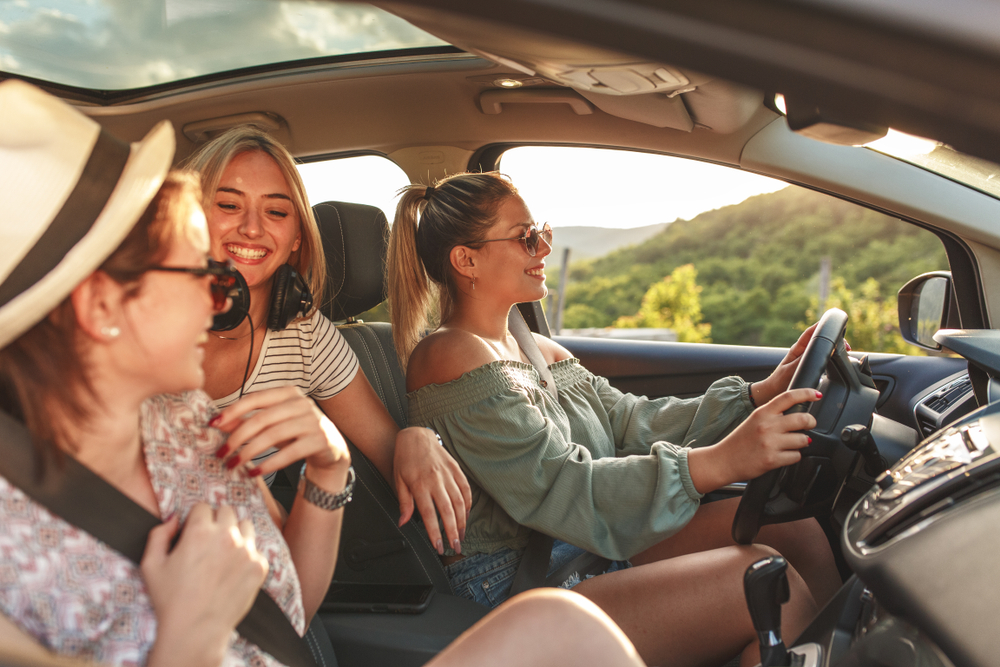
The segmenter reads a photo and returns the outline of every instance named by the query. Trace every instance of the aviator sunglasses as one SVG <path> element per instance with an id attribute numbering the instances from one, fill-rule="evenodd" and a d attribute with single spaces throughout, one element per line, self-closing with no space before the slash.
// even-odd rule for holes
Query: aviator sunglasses
<path id="1" fill-rule="evenodd" d="M 220 313 L 225 310 L 227 301 L 237 284 L 237 271 L 231 263 L 224 263 L 209 259 L 206 267 L 170 267 L 156 266 L 148 267 L 146 271 L 156 271 L 185 273 L 200 277 L 211 275 L 210 290 L 215 312 Z"/>
<path id="2" fill-rule="evenodd" d="M 509 241 L 513 240 L 521 242 L 525 250 L 530 257 L 536 256 L 538 245 L 542 239 L 551 248 L 553 237 L 553 230 L 549 224 L 545 223 L 540 231 L 537 226 L 532 225 L 525 233 L 518 237 L 495 239 L 488 239 L 479 242 L 486 243 L 497 241 Z"/>

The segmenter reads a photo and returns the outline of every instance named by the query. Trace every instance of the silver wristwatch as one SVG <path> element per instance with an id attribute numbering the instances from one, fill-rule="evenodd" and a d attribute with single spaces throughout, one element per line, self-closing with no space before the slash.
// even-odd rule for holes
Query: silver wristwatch
<path id="1" fill-rule="evenodd" d="M 340 509 L 351 501 L 356 477 L 353 465 L 348 470 L 347 481 L 343 490 L 339 493 L 333 494 L 319 487 L 306 477 L 304 471 L 300 478 L 299 488 L 303 490 L 303 499 L 308 502 L 324 510 L 333 511 Z"/>

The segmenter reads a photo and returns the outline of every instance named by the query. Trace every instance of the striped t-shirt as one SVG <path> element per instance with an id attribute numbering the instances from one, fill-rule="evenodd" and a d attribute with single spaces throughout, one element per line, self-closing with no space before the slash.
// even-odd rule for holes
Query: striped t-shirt
<path id="1" fill-rule="evenodd" d="M 268 330 L 256 366 L 248 377 L 244 394 L 289 385 L 297 386 L 306 395 L 318 400 L 331 398 L 347 387 L 357 374 L 359 363 L 355 354 L 333 323 L 317 310 L 310 318 L 294 322 L 282 331 Z M 221 409 L 235 402 L 241 394 L 238 390 L 229 395 L 214 401 L 216 408 Z M 272 449 L 253 459 L 256 465 L 278 450 Z M 270 474 L 264 479 L 269 485 L 275 475 Z"/>

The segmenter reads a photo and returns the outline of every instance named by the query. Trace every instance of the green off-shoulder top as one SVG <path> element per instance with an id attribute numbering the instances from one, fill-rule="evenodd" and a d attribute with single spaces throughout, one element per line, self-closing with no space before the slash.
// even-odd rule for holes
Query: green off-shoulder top
<path id="1" fill-rule="evenodd" d="M 531 528 L 610 559 L 627 559 L 680 530 L 692 517 L 701 499 L 691 480 L 686 459 L 690 448 L 716 443 L 752 412 L 748 384 L 736 376 L 718 380 L 702 397 L 650 399 L 623 393 L 582 367 L 577 359 L 566 359 L 550 366 L 558 391 L 558 401 L 541 386 L 537 372 L 530 364 L 503 360 L 483 365 L 446 384 L 425 386 L 409 394 L 409 424 L 436 429 L 449 453 L 459 462 L 471 485 L 473 502 L 462 547 L 462 554 L 491 553 L 502 547 L 524 548 Z"/>

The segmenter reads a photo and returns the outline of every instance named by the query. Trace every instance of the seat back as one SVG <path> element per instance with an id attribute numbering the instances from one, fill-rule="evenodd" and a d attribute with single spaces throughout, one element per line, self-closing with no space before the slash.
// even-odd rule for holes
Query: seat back
<path id="1" fill-rule="evenodd" d="M 321 312 L 334 321 L 348 320 L 338 328 L 358 356 L 361 368 L 392 417 L 401 428 L 406 426 L 407 407 L 404 375 L 394 348 L 390 324 L 354 322 L 354 318 L 382 302 L 385 297 L 384 270 L 389 227 L 384 213 L 376 207 L 345 202 L 325 202 L 312 207 L 320 228 L 327 261 L 330 290 L 319 302 Z M 420 524 L 419 515 L 400 528 L 398 500 L 390 485 L 367 458 L 349 441 L 349 446 L 357 477 L 354 495 L 345 512 L 340 549 L 334 580 L 347 582 L 432 584 L 439 593 L 451 594 L 451 589 L 438 557 Z"/>

